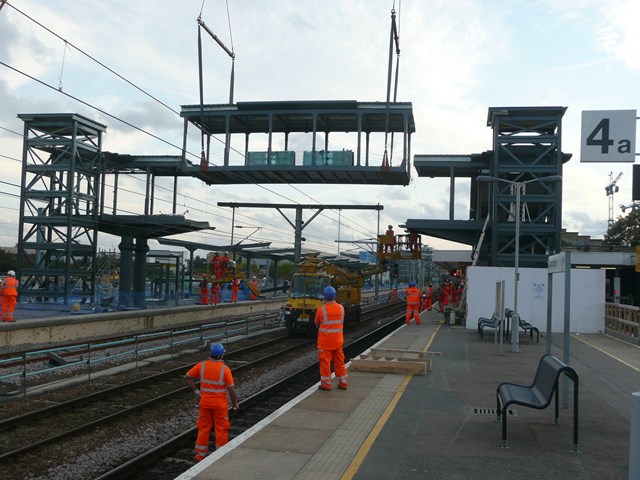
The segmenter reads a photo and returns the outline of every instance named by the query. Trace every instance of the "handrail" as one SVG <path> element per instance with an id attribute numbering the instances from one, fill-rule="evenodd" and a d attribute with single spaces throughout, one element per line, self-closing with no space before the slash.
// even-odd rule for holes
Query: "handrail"
<path id="1" fill-rule="evenodd" d="M 175 349 L 185 345 L 200 347 L 207 342 L 226 341 L 233 336 L 248 336 L 255 332 L 281 328 L 277 321 L 269 320 L 268 316 L 255 316 L 240 320 L 215 322 L 191 328 L 177 327 L 160 331 L 133 335 L 117 340 L 100 340 L 80 342 L 74 345 L 44 349 L 41 348 L 16 354 L 10 358 L 0 360 L 0 382 L 12 384 L 26 396 L 27 388 L 30 379 L 39 375 L 73 368 L 85 370 L 87 380 L 90 382 L 95 367 L 101 364 L 129 361 L 136 363 L 157 352 L 165 351 L 173 355 Z M 33 363 L 30 359 L 52 355 L 60 359 L 60 363 Z"/>
<path id="2" fill-rule="evenodd" d="M 640 344 L 640 307 L 615 303 L 605 302 L 605 333 L 610 334 L 618 338 L 629 341 L 635 344 Z"/>

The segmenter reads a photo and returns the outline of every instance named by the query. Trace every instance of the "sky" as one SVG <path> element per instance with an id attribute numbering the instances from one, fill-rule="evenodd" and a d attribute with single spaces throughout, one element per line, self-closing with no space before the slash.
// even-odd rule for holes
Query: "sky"
<path id="1" fill-rule="evenodd" d="M 180 155 L 183 131 L 180 106 L 199 104 L 197 16 L 236 54 L 234 101 L 339 100 L 377 102 L 386 100 L 390 17 L 395 7 L 400 39 L 398 101 L 411 102 L 417 131 L 412 137 L 412 154 L 470 154 L 492 149 L 492 130 L 485 125 L 489 107 L 522 106 L 567 106 L 563 122 L 563 151 L 574 155 L 563 170 L 563 229 L 600 239 L 606 232 L 610 204 L 604 188 L 622 172 L 614 199 L 614 219 L 623 214 L 619 206 L 631 204 L 632 163 L 580 163 L 581 111 L 637 109 L 640 95 L 640 31 L 636 26 L 640 7 L 634 0 L 403 0 L 197 0 L 129 1 L 11 0 L 0 11 L 0 177 L 0 247 L 14 246 L 18 240 L 19 204 L 23 123 L 16 115 L 26 113 L 79 113 L 108 126 L 102 149 L 116 153 Z M 358 241 L 372 238 L 389 223 L 397 227 L 409 219 L 447 219 L 449 212 L 449 180 L 418 177 L 414 169 L 409 186 L 295 185 L 207 185 L 195 179 L 179 180 L 177 213 L 197 221 L 207 221 L 216 229 L 171 238 L 220 245 L 239 242 L 268 241 L 275 249 L 292 247 L 293 230 L 276 209 L 236 209 L 233 230 L 231 209 L 216 206 L 218 202 L 384 205 L 380 214 L 371 210 L 324 211 L 304 229 L 305 248 L 334 253 L 359 251 Z M 231 60 L 213 40 L 203 33 L 204 103 L 228 103 Z M 120 182 L 119 207 L 122 213 L 142 213 L 143 178 L 124 177 Z M 469 181 L 457 180 L 454 218 L 468 219 Z M 170 194 L 172 180 L 159 181 L 155 213 L 171 213 Z M 438 249 L 469 248 L 427 236 L 422 242 Z M 100 233 L 99 248 L 115 250 L 120 239 Z M 218 164 L 222 156 L 221 142 L 213 142 L 211 161 Z M 190 138 L 190 150 L 199 152 L 199 140 Z M 150 240 L 151 249 L 167 249 Z M 305 221 L 313 212 L 303 211 Z"/>

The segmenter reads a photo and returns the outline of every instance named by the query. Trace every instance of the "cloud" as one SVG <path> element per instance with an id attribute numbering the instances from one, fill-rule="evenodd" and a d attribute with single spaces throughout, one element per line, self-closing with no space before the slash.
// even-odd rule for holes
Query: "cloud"
<path id="1" fill-rule="evenodd" d="M 571 232 L 578 232 L 583 235 L 588 235 L 594 238 L 602 238 L 608 227 L 606 220 L 595 218 L 586 213 L 573 210 L 571 210 L 564 213 L 563 218 L 563 228 Z"/>
<path id="2" fill-rule="evenodd" d="M 640 31 L 637 26 L 637 21 L 640 10 L 636 1 L 632 0 L 624 0 L 626 1 L 608 2 L 604 3 L 599 9 L 601 14 L 602 22 L 597 31 L 597 34 L 601 49 L 610 54 L 623 63 L 631 70 L 636 70 L 640 69 L 640 58 L 637 52 L 638 46 L 640 43 Z"/>

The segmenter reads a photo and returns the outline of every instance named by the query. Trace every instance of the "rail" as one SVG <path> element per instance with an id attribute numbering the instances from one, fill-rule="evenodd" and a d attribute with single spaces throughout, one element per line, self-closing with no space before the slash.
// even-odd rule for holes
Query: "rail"
<path id="1" fill-rule="evenodd" d="M 87 381 L 91 381 L 97 367 L 102 364 L 112 364 L 121 358 L 138 363 L 151 355 L 166 352 L 173 357 L 176 350 L 185 346 L 199 346 L 217 341 L 228 341 L 230 336 L 247 337 L 253 334 L 274 330 L 281 327 L 277 318 L 272 315 L 259 315 L 238 320 L 234 320 L 209 323 L 190 328 L 178 327 L 155 332 L 134 335 L 116 340 L 97 340 L 59 347 L 26 351 L 0 359 L 0 382 L 6 385 L 12 384 L 18 389 L 11 394 L 21 393 L 26 397 L 30 378 L 72 369 L 77 372 L 78 367 L 85 370 Z M 49 358 L 49 364 L 33 364 L 32 358 Z M 22 365 L 15 369 L 16 364 Z"/>
<path id="2" fill-rule="evenodd" d="M 639 326 L 640 320 L 640 307 L 615 303 L 605 303 L 605 333 L 640 346 Z"/>

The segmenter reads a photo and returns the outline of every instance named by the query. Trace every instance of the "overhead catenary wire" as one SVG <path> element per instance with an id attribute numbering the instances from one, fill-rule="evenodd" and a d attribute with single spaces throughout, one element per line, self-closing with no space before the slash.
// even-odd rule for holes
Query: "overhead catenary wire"
<path id="1" fill-rule="evenodd" d="M 184 194 L 180 194 L 184 198 L 195 202 L 196 207 L 191 203 L 189 207 L 192 211 L 204 213 L 205 217 L 209 215 L 220 218 L 224 220 L 229 220 L 226 216 L 210 212 L 197 206 L 201 203 L 201 199 Z M 119 189 L 126 193 L 139 196 L 144 196 L 143 189 L 131 189 L 120 186 Z M 278 225 L 270 224 L 263 219 L 261 222 L 266 225 L 271 225 L 272 229 L 265 229 L 265 231 L 271 231 L 281 233 Z M 146 181 L 139 176 L 141 175 L 131 174 L 125 175 L 139 182 L 143 183 Z M 354 223 L 364 230 L 357 233 L 368 235 L 372 232 L 365 227 L 354 222 Z M 118 212 L 124 214 L 137 214 L 135 212 L 119 207 Z M 6 130 L 18 136 L 23 137 L 21 133 L 9 129 L 0 125 L 0 129 Z M 155 189 L 164 190 L 171 193 L 172 190 L 162 185 L 157 184 Z M 163 198 L 157 198 L 157 201 L 171 204 L 172 202 Z M 309 230 L 323 233 L 323 231 L 311 226 Z M 3 156 L 17 162 L 22 162 L 18 158 Z M 5 182 L 5 183 L 19 189 L 19 185 Z M 246 215 L 242 216 L 248 218 L 252 221 L 256 222 L 259 221 Z M 115 185 L 107 183 L 105 187 L 114 187 Z M 196 235 L 200 232 L 191 232 L 191 235 Z M 216 206 L 214 205 L 207 202 L 207 206 Z M 330 221 L 336 221 L 333 219 L 329 218 Z M 219 234 L 220 230 L 215 233 Z"/>
<path id="2" fill-rule="evenodd" d="M 94 106 L 89 103 L 75 97 L 66 92 L 60 91 L 60 93 L 80 102 L 81 103 L 100 112 L 126 124 L 138 130 L 162 141 L 177 148 L 179 148 L 171 143 L 155 135 L 150 133 L 145 130 L 135 126 L 126 121 L 99 108 Z M 46 83 L 8 65 L 1 61 L 0 64 L 1 64 L 36 81 L 41 84 L 47 86 L 53 90 L 58 91 L 55 87 Z M 260 185 L 262 188 L 289 200 L 288 198 Z M 144 195 L 140 192 L 132 190 L 128 192 L 138 195 Z M 133 214 L 136 212 L 128 212 L 120 208 L 118 211 L 129 214 Z M 134 178 L 138 178 L 138 180 L 142 181 L 138 175 L 131 174 Z M 12 131 L 12 133 L 18 133 Z"/>
<path id="3" fill-rule="evenodd" d="M 87 53 L 33 18 L 7 2 L 9 6 L 33 22 L 65 43 L 65 47 L 70 46 L 108 71 L 124 81 L 177 115 L 180 116 L 179 112 L 127 79 L 122 75 L 98 60 L 93 56 Z M 232 59 L 235 59 L 235 54 L 233 48 L 233 39 L 231 27 L 230 11 L 227 0 L 227 15 L 231 47 L 231 51 L 207 28 L 208 31 L 214 38 L 227 52 Z M 293 202 L 294 200 L 290 199 L 283 195 L 277 193 L 261 185 L 256 185 L 274 194 Z M 119 118 L 111 115 L 103 111 L 99 110 L 106 115 L 108 115 L 115 119 L 120 120 Z M 321 203 L 306 194 L 307 197 L 320 205 Z M 205 0 L 203 0 L 201 7 L 200 16 L 204 8 Z M 225 143 L 214 135 L 213 138 L 221 143 Z M 137 127 L 124 121 L 122 122 L 133 128 Z M 172 147 L 180 149 L 181 148 L 171 143 L 169 143 Z M 190 152 L 186 152 L 197 158 L 198 156 Z M 150 134 L 143 129 L 139 129 L 141 132 Z M 297 191 L 301 192 L 298 188 L 289 185 Z M 235 149 L 232 149 L 240 155 L 244 155 Z M 202 153 L 199 158 L 202 162 Z M 162 138 L 154 137 L 162 141 Z M 96 108 L 89 104 L 85 105 Z M 322 216 L 327 217 L 323 212 Z"/>
<path id="4" fill-rule="evenodd" d="M 80 53 L 90 59 L 134 88 L 178 115 L 179 115 L 179 112 L 135 84 L 114 70 L 98 60 L 94 57 L 72 43 L 62 37 L 41 23 L 19 9 L 12 4 L 6 1 L 7 5 L 19 13 L 63 42 L 68 46 L 73 48 Z"/>
<path id="5" fill-rule="evenodd" d="M 282 245 L 287 245 L 289 233 L 283 230 L 282 226 L 269 222 L 263 218 L 259 220 L 244 214 L 238 213 L 238 217 L 247 219 L 251 222 L 257 222 L 261 224 L 265 233 L 270 232 L 286 237 L 284 239 L 262 238 L 256 237 L 256 240 L 263 240 Z M 200 200 L 183 194 L 183 197 L 188 198 L 194 202 L 189 204 L 189 209 L 195 212 L 201 212 L 213 217 L 217 217 L 227 221 L 229 219 L 222 215 L 207 211 L 199 207 Z M 119 189 L 124 192 L 136 196 L 144 196 L 143 189 L 128 188 L 120 186 Z M 307 245 L 317 245 L 319 249 L 327 249 L 329 244 L 309 238 Z M 216 237 L 225 237 L 231 232 L 218 229 L 213 232 L 208 232 L 208 235 Z M 120 206 L 116 212 L 120 214 L 134 215 L 137 213 Z M 193 232 L 185 233 L 185 237 L 192 237 L 201 236 L 202 232 Z M 134 181 L 144 182 L 144 180 L 138 175 L 129 175 Z M 19 189 L 19 185 L 9 182 L 0 182 L 6 185 Z M 171 204 L 171 201 L 159 197 L 156 201 Z M 315 231 L 321 234 L 325 232 L 311 227 L 310 230 Z M 11 194 L 7 193 L 8 196 L 19 198 L 20 194 Z M 12 161 L 21 162 L 18 158 L 9 157 Z M 114 187 L 114 184 L 105 184 L 105 187 Z M 158 188 L 169 190 L 161 186 L 155 186 Z"/>
<path id="6" fill-rule="evenodd" d="M 64 58 L 59 79 L 61 85 L 57 88 L 4 62 L 0 62 L 4 66 L 42 85 L 59 92 L 76 101 L 107 116 L 116 120 L 131 128 L 149 136 L 176 149 L 181 150 L 181 147 L 169 141 L 115 115 L 111 114 L 107 111 L 77 97 L 61 90 L 63 73 L 64 73 Z M 11 4 L 7 3 L 11 8 L 39 26 L 63 42 L 65 46 L 65 55 L 67 48 L 72 48 L 99 65 L 125 82 L 153 100 L 179 116 L 180 113 L 145 90 L 139 87 L 122 75 L 98 60 L 92 55 L 84 51 L 55 32 Z M 280 193 L 272 190 L 261 185 L 256 185 L 272 194 L 296 203 L 295 201 Z M 290 185 L 288 186 L 316 202 L 321 206 L 321 203 L 296 187 Z M 356 225 L 363 229 L 363 234 L 368 234 L 367 228 L 351 220 L 351 225 Z M 229 32 L 231 37 L 231 28 L 229 10 L 228 12 Z M 336 222 L 336 220 L 323 214 L 324 217 Z M 197 158 L 199 157 L 191 152 L 186 153 Z M 215 137 L 213 138 L 223 144 L 223 141 Z M 233 50 L 233 42 L 231 42 L 232 48 Z M 204 8 L 204 1 L 202 5 Z"/>

